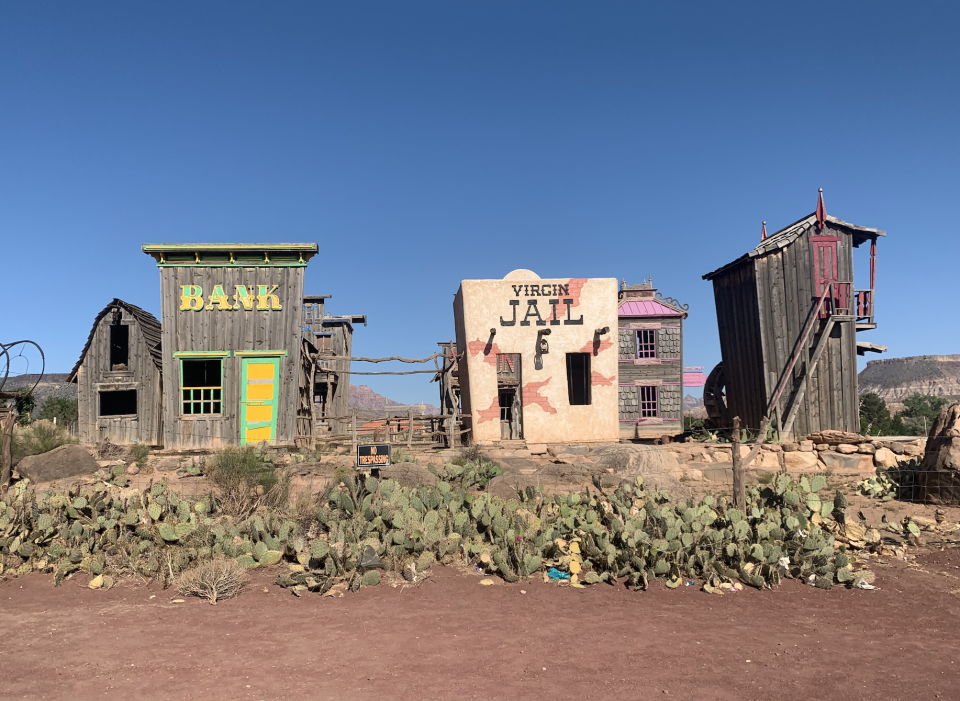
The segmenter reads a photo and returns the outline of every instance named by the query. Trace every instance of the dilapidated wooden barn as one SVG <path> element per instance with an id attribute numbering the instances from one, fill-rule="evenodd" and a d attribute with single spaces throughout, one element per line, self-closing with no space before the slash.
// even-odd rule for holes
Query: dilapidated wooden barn
<path id="1" fill-rule="evenodd" d="M 115 444 L 145 443 L 154 446 L 162 445 L 162 373 L 161 324 L 153 315 L 138 307 L 114 298 L 97 316 L 78 360 L 66 381 L 78 384 L 78 432 L 81 443 L 93 444 L 105 439 Z"/>
<path id="2" fill-rule="evenodd" d="M 875 267 L 876 242 L 886 232 L 852 224 L 826 214 L 821 193 L 817 211 L 767 237 L 764 224 L 761 243 L 754 250 L 702 277 L 713 282 L 723 363 L 711 373 L 704 391 L 705 404 L 715 425 L 729 427 L 733 416 L 739 416 L 744 426 L 756 429 L 767 416 L 785 437 L 832 429 L 854 432 L 859 431 L 859 400 L 857 374 L 857 354 L 886 350 L 883 346 L 857 341 L 857 332 L 874 329 Z M 854 289 L 853 250 L 865 244 L 870 244 L 869 287 Z"/>

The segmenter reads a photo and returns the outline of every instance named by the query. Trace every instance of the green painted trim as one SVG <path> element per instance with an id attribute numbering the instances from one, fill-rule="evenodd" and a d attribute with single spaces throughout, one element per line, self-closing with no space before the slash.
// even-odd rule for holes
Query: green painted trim
<path id="1" fill-rule="evenodd" d="M 269 251 L 280 251 L 289 250 L 317 252 L 318 248 L 317 243 L 236 243 L 232 244 L 214 243 L 198 243 L 194 244 L 144 244 L 140 247 L 144 253 L 173 251 L 177 252 L 190 251 L 254 251 L 258 250 Z"/>
<path id="2" fill-rule="evenodd" d="M 247 371 L 250 364 L 271 364 L 273 368 L 273 381 L 274 392 L 272 401 L 257 400 L 259 405 L 268 404 L 272 407 L 270 426 L 270 436 L 269 443 L 275 443 L 279 403 L 279 371 L 280 361 L 279 357 L 247 357 L 241 359 L 241 389 L 240 412 L 240 445 L 247 445 L 247 431 L 248 427 L 246 417 L 248 404 L 247 397 Z M 260 428 L 268 424 L 264 422 L 257 422 L 254 426 L 248 428 Z"/>
<path id="3" fill-rule="evenodd" d="M 189 351 L 173 352 L 173 358 L 177 359 L 188 358 L 225 358 L 230 356 L 230 351 L 199 351 L 193 352 Z"/>
<path id="4" fill-rule="evenodd" d="M 188 417 L 205 417 L 216 418 L 225 416 L 224 407 L 224 382 L 225 372 L 224 363 L 221 361 L 220 398 L 221 410 L 219 414 L 187 414 L 183 413 L 183 360 L 209 358 L 212 356 L 198 355 L 188 355 L 178 358 L 178 399 L 179 415 L 181 419 Z M 229 352 L 209 351 L 211 352 L 198 352 L 219 354 L 210 359 L 221 359 L 229 356 Z M 177 353 L 173 354 L 176 358 Z"/>
<path id="5" fill-rule="evenodd" d="M 234 351 L 234 357 L 278 357 L 282 356 L 284 357 L 288 355 L 288 350 L 242 350 L 238 351 Z"/>

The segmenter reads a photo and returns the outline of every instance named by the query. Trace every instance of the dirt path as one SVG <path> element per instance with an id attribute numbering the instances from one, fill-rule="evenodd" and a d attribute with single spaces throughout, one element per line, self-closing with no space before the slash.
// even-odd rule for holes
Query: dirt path
<path id="1" fill-rule="evenodd" d="M 213 606 L 194 600 L 171 604 L 172 592 L 153 587 L 120 586 L 108 591 L 90 591 L 82 578 L 55 589 L 50 577 L 35 575 L 0 583 L 0 698 L 7 699 L 313 699 L 542 699 L 546 698 L 821 699 L 960 699 L 960 597 L 949 592 L 960 588 L 960 549 L 921 556 L 922 572 L 898 563 L 878 570 L 879 591 L 819 590 L 788 581 L 777 591 L 708 595 L 692 587 L 636 593 L 604 585 L 576 591 L 535 582 L 480 587 L 478 578 L 440 569 L 418 589 L 372 588 L 336 600 L 309 595 L 299 599 L 271 584 L 265 572 L 242 597 Z"/>

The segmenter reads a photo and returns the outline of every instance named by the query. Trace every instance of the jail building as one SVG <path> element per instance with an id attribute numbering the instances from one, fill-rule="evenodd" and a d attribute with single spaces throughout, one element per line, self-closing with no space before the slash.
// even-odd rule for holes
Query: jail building
<path id="1" fill-rule="evenodd" d="M 619 353 L 618 392 L 620 437 L 626 440 L 675 435 L 683 431 L 684 370 L 683 365 L 683 322 L 688 314 L 688 307 L 671 298 L 660 296 L 653 286 L 652 279 L 629 287 L 625 281 L 621 284 L 618 299 L 618 347 Z"/>
<path id="2" fill-rule="evenodd" d="M 616 348 L 618 283 L 614 278 L 574 279 L 542 279 L 530 270 L 511 271 L 503 280 L 463 280 L 454 300 L 459 388 L 465 428 L 475 444 L 586 442 L 618 441 L 618 360 Z"/>
<path id="3" fill-rule="evenodd" d="M 115 444 L 146 443 L 154 446 L 162 444 L 162 371 L 161 324 L 153 315 L 138 307 L 119 299 L 113 299 L 97 316 L 78 360 L 66 380 L 78 384 L 78 436 L 81 443 L 94 444 L 106 439 Z"/>

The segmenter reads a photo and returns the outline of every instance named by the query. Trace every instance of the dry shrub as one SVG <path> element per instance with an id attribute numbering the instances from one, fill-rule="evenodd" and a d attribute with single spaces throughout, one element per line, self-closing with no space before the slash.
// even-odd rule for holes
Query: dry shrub
<path id="1" fill-rule="evenodd" d="M 247 517 L 261 507 L 280 509 L 286 507 L 289 496 L 290 472 L 276 470 L 262 451 L 250 446 L 230 446 L 214 454 L 204 468 L 204 475 L 218 488 L 222 511 L 241 518 Z"/>
<path id="2" fill-rule="evenodd" d="M 194 596 L 208 600 L 212 604 L 216 604 L 220 600 L 231 598 L 239 594 L 244 588 L 248 582 L 248 576 L 245 568 L 232 558 L 218 558 L 201 563 L 177 576 L 176 584 L 179 592 L 186 596 Z"/>

